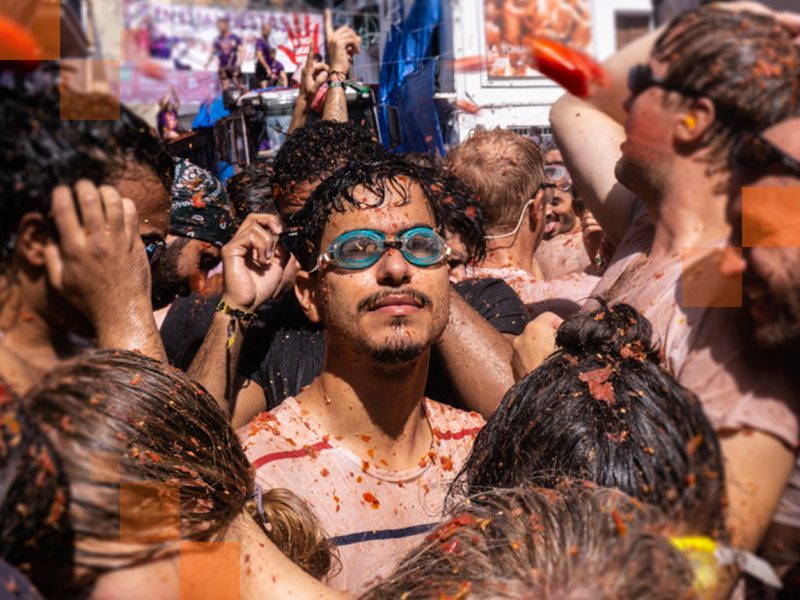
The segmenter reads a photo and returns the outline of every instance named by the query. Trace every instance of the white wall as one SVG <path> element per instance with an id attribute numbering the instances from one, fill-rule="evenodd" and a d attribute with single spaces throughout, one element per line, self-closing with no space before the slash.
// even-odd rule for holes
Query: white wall
<path id="1" fill-rule="evenodd" d="M 460 129 L 459 135 L 462 140 L 477 123 L 487 127 L 532 126 L 549 126 L 549 108 L 563 93 L 563 89 L 544 77 L 512 80 L 490 80 L 485 71 L 473 73 L 454 72 L 455 97 L 469 100 L 483 107 L 478 115 L 460 114 L 458 118 Z M 651 0 L 590 0 L 593 26 L 592 54 L 601 61 L 606 58 L 616 50 L 615 16 L 617 12 L 652 13 Z M 455 57 L 486 56 L 486 49 L 484 31 L 483 0 L 449 0 L 452 6 L 454 51 Z"/>

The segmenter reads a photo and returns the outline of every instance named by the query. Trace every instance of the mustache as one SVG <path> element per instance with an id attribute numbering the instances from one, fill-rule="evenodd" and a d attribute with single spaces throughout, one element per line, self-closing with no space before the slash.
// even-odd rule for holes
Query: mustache
<path id="1" fill-rule="evenodd" d="M 416 290 L 410 289 L 390 289 L 377 292 L 361 300 L 357 307 L 359 312 L 374 310 L 378 302 L 390 296 L 407 296 L 412 298 L 419 303 L 422 308 L 429 306 L 432 302 L 429 296 Z"/>

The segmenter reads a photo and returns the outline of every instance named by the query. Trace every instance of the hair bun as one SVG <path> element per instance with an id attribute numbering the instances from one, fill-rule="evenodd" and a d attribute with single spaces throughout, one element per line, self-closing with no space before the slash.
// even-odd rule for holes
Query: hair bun
<path id="1" fill-rule="evenodd" d="M 602 305 L 592 312 L 582 312 L 566 319 L 559 329 L 556 338 L 557 345 L 565 352 L 579 359 L 600 353 L 616 359 L 632 359 L 640 361 L 648 360 L 657 364 L 660 362 L 658 349 L 652 340 L 652 327 L 648 319 L 631 306 L 623 303 L 608 305 L 601 299 L 595 298 Z"/>

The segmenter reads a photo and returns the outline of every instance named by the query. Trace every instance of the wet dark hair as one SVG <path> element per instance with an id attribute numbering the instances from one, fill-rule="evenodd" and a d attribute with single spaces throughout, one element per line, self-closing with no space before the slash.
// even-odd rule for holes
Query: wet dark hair
<path id="1" fill-rule="evenodd" d="M 484 229 L 486 220 L 481 206 L 470 189 L 460 179 L 444 170 L 444 162 L 439 156 L 427 153 L 405 153 L 402 157 L 409 162 L 418 166 L 431 169 L 436 180 L 432 186 L 436 200 L 440 205 L 445 228 L 448 232 L 459 234 L 467 252 L 465 263 L 481 262 L 486 255 L 485 233 Z"/>
<path id="2" fill-rule="evenodd" d="M 434 176 L 434 182 L 432 186 L 435 201 L 439 204 L 444 226 L 447 231 L 460 235 L 465 247 L 467 255 L 464 260 L 467 264 L 480 262 L 485 258 L 486 252 L 485 232 L 484 228 L 486 220 L 481 206 L 471 191 L 462 181 L 452 174 L 444 173 Z"/>
<path id="3" fill-rule="evenodd" d="M 559 328 L 556 340 L 560 349 L 510 389 L 475 441 L 473 450 L 459 476 L 468 494 L 494 487 L 510 487 L 530 482 L 547 487 L 564 477 L 589 480 L 602 486 L 616 487 L 638 499 L 658 507 L 669 517 L 687 525 L 692 532 L 723 536 L 724 469 L 717 437 L 697 398 L 660 366 L 650 323 L 630 305 L 618 304 L 571 316 Z M 453 491 L 462 489 L 458 481 Z"/>
<path id="4" fill-rule="evenodd" d="M 274 174 L 271 168 L 261 163 L 253 163 L 239 173 L 230 178 L 227 183 L 227 191 L 236 224 L 239 228 L 249 213 L 262 213 L 278 215 L 272 193 L 272 183 Z"/>
<path id="5" fill-rule="evenodd" d="M 274 198 L 279 204 L 293 195 L 295 186 L 307 182 L 324 179 L 349 162 L 373 159 L 384 155 L 386 151 L 371 134 L 369 130 L 349 122 L 338 122 L 323 120 L 303 126 L 287 136 L 275 158 L 274 168 L 275 176 L 273 190 Z"/>
<path id="6" fill-rule="evenodd" d="M 443 218 L 433 187 L 436 182 L 435 173 L 429 169 L 415 166 L 396 155 L 384 154 L 382 158 L 352 163 L 337 171 L 317 187 L 303 208 L 291 217 L 288 222 L 289 229 L 297 231 L 297 238 L 292 244 L 292 250 L 304 270 L 310 270 L 315 266 L 320 250 L 320 245 L 324 230 L 333 212 L 344 212 L 352 207 L 368 208 L 381 206 L 385 200 L 387 188 L 391 188 L 404 199 L 408 198 L 407 180 L 419 186 L 431 209 L 436 230 L 441 234 Z M 376 196 L 365 205 L 363 199 L 353 195 L 356 188 L 364 188 Z"/>
<path id="7" fill-rule="evenodd" d="M 652 57 L 667 64 L 665 83 L 677 85 L 713 99 L 718 116 L 706 134 L 705 141 L 713 152 L 713 162 L 723 162 L 727 167 L 730 150 L 738 131 L 759 131 L 796 113 L 800 86 L 800 48 L 793 42 L 790 34 L 771 16 L 706 7 L 702 7 L 684 13 L 673 20 L 656 42 Z"/>
<path id="8" fill-rule="evenodd" d="M 87 576 L 63 584 L 84 589 L 106 572 L 134 566 L 177 553 L 176 540 L 215 541 L 223 537 L 233 521 L 243 513 L 254 494 L 254 474 L 227 415 L 204 389 L 178 370 L 137 353 L 111 350 L 94 350 L 58 366 L 26 398 L 51 441 L 59 448 L 72 490 L 70 517 L 75 534 L 75 565 L 87 570 Z M 294 559 L 293 550 L 276 542 L 290 559 Z M 273 519 L 286 508 L 266 509 Z M 82 540 L 93 540 L 93 550 L 82 547 Z M 100 544 L 104 541 L 112 544 L 107 551 Z M 123 549 L 117 546 L 121 541 L 131 544 Z M 296 539 L 303 535 L 294 529 Z"/>
<path id="9" fill-rule="evenodd" d="M 51 206 L 51 191 L 59 184 L 71 185 L 83 177 L 98 185 L 107 183 L 126 169 L 126 165 L 135 162 L 151 169 L 164 184 L 167 191 L 171 188 L 174 163 L 152 128 L 131 111 L 110 96 L 69 92 L 69 110 L 88 115 L 102 113 L 104 107 L 119 108 L 119 120 L 62 120 L 59 108 L 62 97 L 55 86 L 43 86 L 35 91 L 11 90 L 0 86 L 0 128 L 4 133 L 4 141 L 0 148 L 0 271 L 7 264 L 15 248 L 17 229 L 24 214 L 34 212 L 48 214 Z"/>
<path id="10" fill-rule="evenodd" d="M 449 520 L 435 530 L 403 560 L 394 573 L 366 593 L 364 599 L 400 598 L 414 600 L 447 598 L 545 600 L 556 598 L 563 600 L 593 598 L 600 600 L 680 600 L 698 597 L 692 587 L 694 576 L 690 562 L 659 530 L 664 520 L 658 511 L 642 504 L 618 491 L 571 482 L 560 484 L 556 490 L 528 487 L 487 490 L 456 507 Z"/>
<path id="11" fill-rule="evenodd" d="M 69 564 L 69 528 L 68 523 L 69 487 L 57 453 L 33 417 L 4 383 L 0 381 L 0 500 L 0 558 L 21 570 L 43 593 L 47 591 L 57 565 Z"/>

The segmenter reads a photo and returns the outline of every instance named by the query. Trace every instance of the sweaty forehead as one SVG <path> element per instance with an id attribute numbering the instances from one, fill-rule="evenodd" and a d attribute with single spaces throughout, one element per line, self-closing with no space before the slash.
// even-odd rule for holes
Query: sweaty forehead
<path id="1" fill-rule="evenodd" d="M 384 232 L 390 235 L 395 235 L 417 225 L 427 225 L 436 229 L 436 221 L 431 207 L 421 188 L 416 184 L 401 180 L 396 183 L 388 183 L 384 185 L 385 195 L 383 202 L 376 206 L 378 195 L 358 185 L 353 191 L 353 197 L 359 201 L 359 207 L 347 205 L 344 212 L 333 211 L 323 234 L 322 248 L 343 233 L 356 229 L 370 229 Z"/>
<path id="2" fill-rule="evenodd" d="M 169 227 L 170 201 L 170 193 L 153 170 L 138 164 L 130 164 L 118 177 L 112 184 L 117 190 L 121 197 L 131 199 L 136 207 L 139 218 L 141 236 L 154 235 L 165 237 Z"/>

